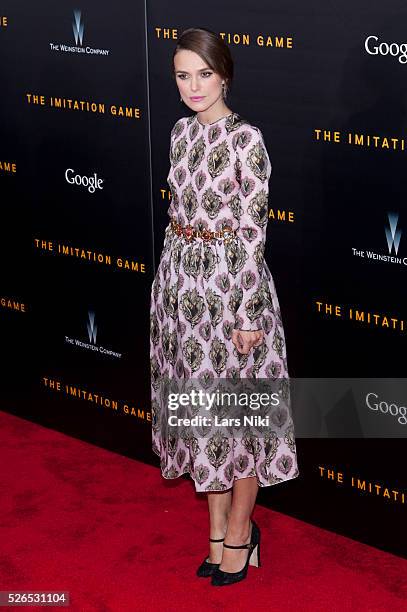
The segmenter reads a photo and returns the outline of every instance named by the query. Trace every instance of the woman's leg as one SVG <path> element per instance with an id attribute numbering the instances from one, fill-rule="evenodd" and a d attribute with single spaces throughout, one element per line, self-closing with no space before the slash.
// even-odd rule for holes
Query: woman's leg
<path id="1" fill-rule="evenodd" d="M 210 528 L 210 538 L 217 539 L 223 538 L 225 537 L 232 501 L 232 489 L 227 490 L 229 491 L 223 492 L 207 493 L 209 510 Z M 209 562 L 214 563 L 220 563 L 222 558 L 223 543 L 214 543 L 210 542 L 210 547 Z"/>
<path id="2" fill-rule="evenodd" d="M 225 544 L 238 545 L 249 543 L 251 534 L 250 519 L 256 500 L 258 489 L 258 485 L 256 477 L 241 478 L 234 481 L 232 503 L 225 539 Z M 248 549 L 233 549 L 223 548 L 223 554 L 220 569 L 226 572 L 236 572 L 242 569 L 247 559 Z"/>

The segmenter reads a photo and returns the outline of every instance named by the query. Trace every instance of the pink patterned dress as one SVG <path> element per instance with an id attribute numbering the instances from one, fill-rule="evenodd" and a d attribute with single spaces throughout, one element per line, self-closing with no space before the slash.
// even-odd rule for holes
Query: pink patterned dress
<path id="1" fill-rule="evenodd" d="M 290 410 L 279 412 L 275 429 L 237 439 L 214 428 L 204 436 L 193 426 L 169 430 L 166 425 L 170 411 L 159 390 L 164 379 L 194 379 L 204 386 L 218 379 L 265 379 L 287 383 L 288 377 L 285 338 L 278 300 L 272 276 L 264 257 L 266 230 L 268 218 L 268 184 L 271 173 L 271 165 L 261 131 L 235 112 L 210 124 L 202 124 L 196 115 L 179 118 L 171 130 L 170 167 L 167 179 L 172 197 L 168 212 L 171 221 L 166 229 L 163 250 L 151 291 L 150 340 L 152 421 L 152 449 L 159 457 L 163 478 L 172 479 L 188 473 L 193 478 L 197 492 L 223 491 L 231 488 L 236 479 L 255 476 L 261 488 L 295 478 L 299 475 L 293 423 Z M 230 227 L 237 232 L 230 240 L 180 237 L 172 228 L 171 219 L 185 226 L 189 225 L 198 230 L 218 231 Z M 239 353 L 232 342 L 232 329 L 264 330 L 263 342 L 246 355 Z"/>

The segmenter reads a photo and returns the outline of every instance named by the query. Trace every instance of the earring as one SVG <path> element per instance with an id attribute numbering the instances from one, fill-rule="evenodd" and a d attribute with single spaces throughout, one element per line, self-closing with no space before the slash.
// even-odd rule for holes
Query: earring
<path id="1" fill-rule="evenodd" d="M 226 86 L 224 82 L 222 82 L 222 90 L 223 98 L 226 98 L 227 91 L 226 90 Z"/>
<path id="2" fill-rule="evenodd" d="M 183 100 L 181 96 L 180 97 L 180 101 L 183 102 Z"/>

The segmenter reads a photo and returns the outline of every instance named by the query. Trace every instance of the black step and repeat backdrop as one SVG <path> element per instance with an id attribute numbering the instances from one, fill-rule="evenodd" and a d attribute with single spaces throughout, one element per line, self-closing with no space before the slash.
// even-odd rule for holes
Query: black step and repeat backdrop
<path id="1" fill-rule="evenodd" d="M 259 503 L 402 556 L 407 556 L 404 533 L 407 493 L 405 470 L 405 397 L 403 383 L 407 325 L 404 280 L 407 258 L 404 229 L 407 225 L 405 200 L 407 52 L 403 23 L 407 12 L 402 1 L 312 2 L 262 1 L 250 6 L 241 0 L 207 1 L 202 8 L 180 0 L 165 5 L 157 0 L 118 0 L 114 3 L 84 0 L 80 3 L 41 1 L 2 4 L 0 19 L 1 71 L 1 114 L 0 177 L 2 206 L 0 316 L 3 376 L 0 397 L 2 409 L 65 433 L 158 466 L 151 449 L 149 334 L 150 290 L 163 243 L 170 194 L 166 180 L 169 167 L 169 134 L 176 119 L 192 113 L 181 101 L 171 74 L 171 56 L 178 37 L 186 27 L 206 27 L 219 33 L 231 48 L 236 74 L 228 105 L 262 130 L 272 163 L 266 257 L 275 280 L 285 326 L 289 370 L 294 379 L 326 381 L 323 395 L 313 394 L 297 407 L 300 479 L 259 491 Z"/>

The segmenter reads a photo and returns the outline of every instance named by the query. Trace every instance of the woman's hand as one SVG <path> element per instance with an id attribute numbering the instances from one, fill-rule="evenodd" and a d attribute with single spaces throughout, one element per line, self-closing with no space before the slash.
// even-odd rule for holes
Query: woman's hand
<path id="1" fill-rule="evenodd" d="M 253 346 L 259 346 L 263 341 L 263 337 L 264 333 L 263 330 L 247 331 L 234 329 L 232 332 L 232 341 L 237 350 L 242 354 L 248 354 Z"/>

